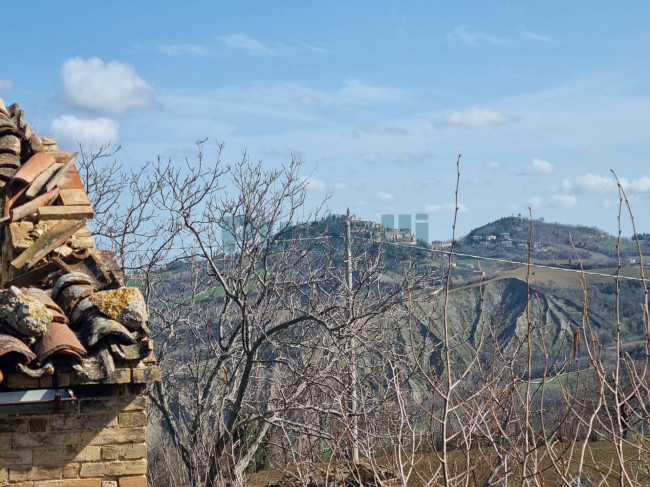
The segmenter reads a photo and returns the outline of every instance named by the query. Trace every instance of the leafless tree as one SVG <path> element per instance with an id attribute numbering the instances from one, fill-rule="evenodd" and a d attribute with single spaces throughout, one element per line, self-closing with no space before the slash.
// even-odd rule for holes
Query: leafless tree
<path id="1" fill-rule="evenodd" d="M 616 325 L 615 353 L 605 353 L 590 322 L 587 282 L 583 275 L 582 325 L 552 341 L 542 298 L 530 287 L 532 262 L 529 242 L 525 313 L 519 332 L 505 345 L 502 329 L 487 322 L 482 281 L 476 285 L 480 306 L 473 321 L 455 320 L 451 310 L 454 246 L 447 255 L 442 292 L 433 285 L 432 267 L 419 266 L 407 251 L 403 260 L 386 268 L 386 245 L 376 238 L 325 231 L 320 209 L 306 213 L 302 162 L 294 157 L 285 167 L 269 170 L 245 154 L 233 165 L 223 164 L 220 143 L 213 158 L 204 155 L 205 141 L 198 142 L 196 159 L 179 164 L 161 160 L 125 174 L 113 162 L 100 172 L 98 165 L 114 155 L 108 146 L 82 156 L 81 174 L 98 210 L 97 235 L 112 247 L 133 284 L 141 286 L 149 303 L 158 359 L 164 378 L 151 392 L 154 416 L 161 421 L 160 447 L 152 464 L 169 470 L 151 483 L 170 487 L 189 482 L 191 486 L 243 485 L 250 469 L 272 467 L 286 470 L 298 484 L 309 485 L 314 471 L 324 468 L 326 477 L 335 483 L 337 469 L 357 457 L 375 473 L 376 486 L 386 481 L 386 468 L 399 484 L 460 486 L 527 485 L 642 485 L 647 482 L 650 447 L 644 436 L 650 423 L 648 365 L 650 342 L 645 341 L 645 360 L 634 359 L 625 351 L 620 318 Z M 591 445 L 594 439 L 612 445 L 614 454 L 605 464 Z M 647 288 L 644 280 L 643 328 L 650 337 Z M 621 212 L 630 205 L 621 186 Z M 455 194 L 458 202 L 460 169 Z"/>

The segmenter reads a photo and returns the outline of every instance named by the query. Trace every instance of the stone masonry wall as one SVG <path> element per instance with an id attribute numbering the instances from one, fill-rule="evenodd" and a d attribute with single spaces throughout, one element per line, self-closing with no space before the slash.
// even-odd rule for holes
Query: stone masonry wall
<path id="1" fill-rule="evenodd" d="M 123 385 L 114 387 L 112 392 L 117 394 L 104 397 L 80 397 L 75 401 L 73 410 L 67 413 L 35 414 L 0 414 L 0 486 L 19 487 L 146 487 L 147 455 L 146 440 L 146 399 L 143 388 Z"/>

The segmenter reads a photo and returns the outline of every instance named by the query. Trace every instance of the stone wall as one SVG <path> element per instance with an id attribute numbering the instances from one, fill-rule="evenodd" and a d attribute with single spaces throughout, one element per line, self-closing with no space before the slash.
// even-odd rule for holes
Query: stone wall
<path id="1" fill-rule="evenodd" d="M 126 385 L 103 386 L 103 395 L 94 390 L 77 398 L 65 413 L 33 414 L 2 414 L 0 409 L 0 486 L 21 487 L 146 487 L 147 456 L 146 439 L 146 397 L 143 385 Z"/>

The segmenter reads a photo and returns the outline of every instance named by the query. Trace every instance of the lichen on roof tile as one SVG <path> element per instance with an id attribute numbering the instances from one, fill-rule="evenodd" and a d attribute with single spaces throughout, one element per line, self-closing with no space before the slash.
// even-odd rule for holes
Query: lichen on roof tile
<path id="1" fill-rule="evenodd" d="M 145 325 L 148 319 L 145 301 L 139 289 L 134 287 L 123 287 L 118 289 L 102 291 L 93 294 L 90 298 L 92 301 L 102 313 L 132 329 L 138 329 Z"/>
<path id="2" fill-rule="evenodd" d="M 47 326 L 53 318 L 52 314 L 42 302 L 35 298 L 24 293 L 19 289 L 13 286 L 8 290 L 0 290 L 0 319 L 5 324 L 11 327 L 22 336 L 31 341 L 44 335 L 47 329 Z"/>

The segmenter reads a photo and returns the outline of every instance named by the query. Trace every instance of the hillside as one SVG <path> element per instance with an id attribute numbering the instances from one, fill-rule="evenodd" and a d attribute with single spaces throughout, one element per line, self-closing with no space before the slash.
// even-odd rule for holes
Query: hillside
<path id="1" fill-rule="evenodd" d="M 477 255 L 495 257 L 513 257 L 519 260 L 527 256 L 529 239 L 531 242 L 532 258 L 537 261 L 548 261 L 563 260 L 570 266 L 575 260 L 575 252 L 571 246 L 570 234 L 578 254 L 585 264 L 591 267 L 615 266 L 617 256 L 617 239 L 597 228 L 546 222 L 542 219 L 533 220 L 531 237 L 529 219 L 521 216 L 511 216 L 499 219 L 471 230 L 468 235 L 459 240 L 457 250 L 461 252 L 473 253 Z M 639 260 L 636 242 L 628 238 L 622 238 L 620 252 L 625 263 L 634 263 Z M 650 240 L 640 240 L 641 246 L 644 253 L 650 254 Z"/>
<path id="2" fill-rule="evenodd" d="M 496 338 L 502 351 L 506 354 L 524 340 L 528 332 L 529 320 L 526 309 L 527 301 L 527 290 L 525 281 L 515 278 L 507 277 L 489 280 L 481 286 L 471 285 L 452 290 L 449 297 L 448 318 L 451 333 L 456 337 L 464 336 L 463 345 L 455 350 L 460 360 L 465 361 L 471 358 L 482 339 L 484 348 L 489 348 Z M 582 305 L 581 301 L 555 295 L 551 292 L 531 286 L 531 298 L 529 315 L 533 330 L 533 347 L 541 353 L 540 331 L 542 331 L 547 349 L 560 355 L 560 361 L 566 360 L 570 353 L 573 334 L 576 329 L 582 326 Z M 444 336 L 443 323 L 443 303 L 444 297 L 441 292 L 433 302 L 420 305 L 414 315 L 423 326 L 422 333 L 428 334 L 433 344 L 442 342 Z M 592 327 L 598 331 L 604 328 L 609 319 L 600 312 L 589 313 Z M 609 343 L 610 339 L 607 334 L 603 334 L 603 341 Z M 481 299 L 483 299 L 483 308 L 481 314 Z"/>

